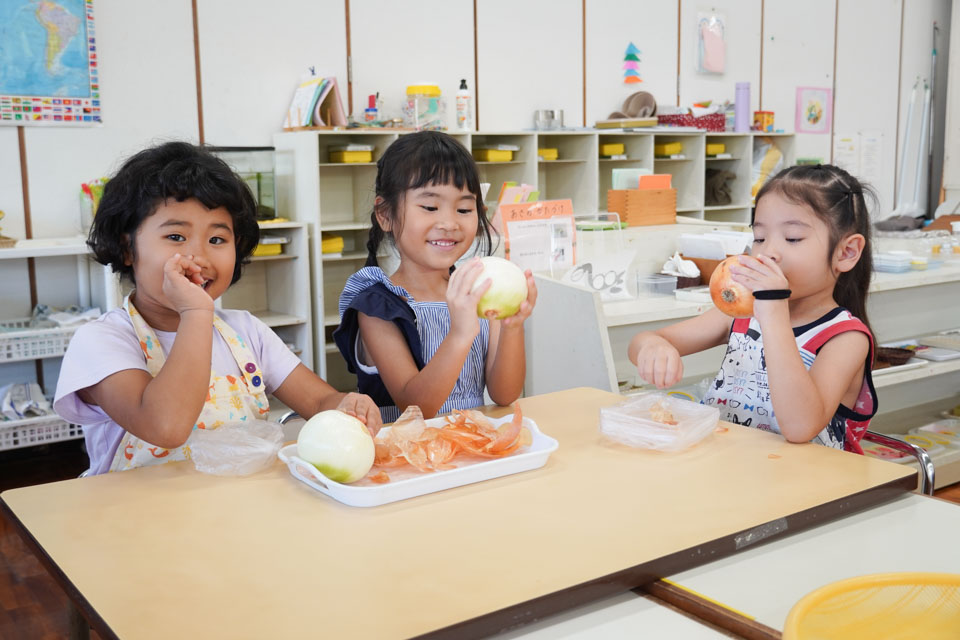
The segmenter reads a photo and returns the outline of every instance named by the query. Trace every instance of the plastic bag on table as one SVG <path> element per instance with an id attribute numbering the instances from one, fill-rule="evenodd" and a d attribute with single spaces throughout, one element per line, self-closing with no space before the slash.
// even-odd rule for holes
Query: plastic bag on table
<path id="1" fill-rule="evenodd" d="M 188 442 L 195 467 L 202 472 L 215 475 L 230 476 L 240 476 L 253 474 L 273 464 L 284 439 L 282 428 L 278 423 L 256 420 L 250 421 L 226 423 L 216 429 L 197 429 L 192 432 Z"/>
<path id="2" fill-rule="evenodd" d="M 710 407 L 662 393 L 656 392 L 636 396 L 616 405 L 600 409 L 600 432 L 615 441 L 631 446 L 666 451 L 680 451 L 697 443 L 714 431 L 719 421 L 719 410 L 715 407 Z"/>

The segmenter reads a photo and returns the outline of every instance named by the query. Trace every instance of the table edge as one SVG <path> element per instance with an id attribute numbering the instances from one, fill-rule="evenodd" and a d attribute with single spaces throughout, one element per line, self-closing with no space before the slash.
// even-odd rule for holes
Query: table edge
<path id="1" fill-rule="evenodd" d="M 914 473 L 847 496 L 720 538 L 583 583 L 416 636 L 417 640 L 459 640 L 467 638 L 481 638 L 517 628 L 555 614 L 649 584 L 655 581 L 732 555 L 745 548 L 779 539 L 789 534 L 800 532 L 880 504 L 917 488 L 918 476 Z"/>

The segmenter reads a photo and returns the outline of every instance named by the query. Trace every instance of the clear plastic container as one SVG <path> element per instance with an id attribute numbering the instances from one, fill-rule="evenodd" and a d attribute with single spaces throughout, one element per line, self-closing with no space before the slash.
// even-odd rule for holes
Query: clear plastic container
<path id="1" fill-rule="evenodd" d="M 875 271 L 900 273 L 911 270 L 912 256 L 909 251 L 901 251 L 897 250 L 874 254 L 874 260 L 873 267 Z"/>
<path id="2" fill-rule="evenodd" d="M 638 395 L 616 405 L 600 409 L 600 429 L 602 434 L 615 441 L 634 447 L 666 451 L 679 451 L 694 445 L 712 433 L 719 423 L 719 409 L 678 397 L 656 392 Z"/>
<path id="3" fill-rule="evenodd" d="M 438 85 L 425 83 L 408 86 L 406 90 L 407 96 L 403 106 L 403 119 L 405 127 L 420 130 L 446 130 L 446 104 Z"/>
<path id="4" fill-rule="evenodd" d="M 637 293 L 638 297 L 643 297 L 651 295 L 672 295 L 677 287 L 677 276 L 662 274 L 645 274 L 637 272 Z"/>
<path id="5" fill-rule="evenodd" d="M 275 147 L 210 147 L 209 150 L 224 161 L 247 183 L 257 203 L 257 218 L 263 220 L 276 218 L 275 189 Z"/>

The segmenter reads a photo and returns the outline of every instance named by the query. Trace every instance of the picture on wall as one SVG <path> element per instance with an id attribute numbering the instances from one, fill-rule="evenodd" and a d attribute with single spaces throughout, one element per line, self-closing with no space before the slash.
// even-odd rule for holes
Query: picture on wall
<path id="1" fill-rule="evenodd" d="M 796 114 L 795 129 L 796 133 L 828 134 L 831 130 L 832 102 L 832 90 L 827 88 L 798 87 L 796 95 Z"/>
<path id="2" fill-rule="evenodd" d="M 101 124 L 100 88 L 93 8 L 93 0 L 3 0 L 0 4 L 0 22 L 8 33 L 16 33 L 18 38 L 6 38 L 0 51 L 0 125 L 29 125 L 80 126 Z"/>

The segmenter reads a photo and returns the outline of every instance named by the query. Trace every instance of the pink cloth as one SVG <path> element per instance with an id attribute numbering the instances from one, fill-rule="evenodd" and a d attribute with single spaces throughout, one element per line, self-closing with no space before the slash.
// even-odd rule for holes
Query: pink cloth
<path id="1" fill-rule="evenodd" d="M 122 308 L 109 311 L 98 319 L 79 328 L 70 343 L 62 363 L 53 408 L 65 420 L 83 427 L 91 474 L 106 473 L 125 430 L 97 406 L 88 405 L 77 396 L 76 392 L 91 386 L 119 371 L 133 369 L 147 371 L 146 362 L 128 313 Z M 215 312 L 244 339 L 256 358 L 264 375 L 265 390 L 269 394 L 279 387 L 301 361 L 268 326 L 247 311 L 222 309 Z M 219 375 L 240 375 L 240 370 L 228 346 L 218 332 L 211 326 L 213 334 L 212 367 Z M 177 333 L 156 331 L 164 355 L 169 355 Z"/>

